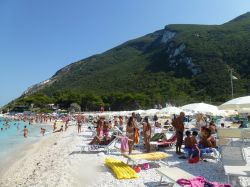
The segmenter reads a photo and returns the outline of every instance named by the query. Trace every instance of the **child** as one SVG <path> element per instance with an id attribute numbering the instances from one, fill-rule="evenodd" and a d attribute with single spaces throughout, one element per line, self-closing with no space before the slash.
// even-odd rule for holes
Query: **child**
<path id="1" fill-rule="evenodd" d="M 197 144 L 198 140 L 197 142 L 198 136 L 198 132 L 197 131 L 193 131 L 192 133 L 192 137 L 191 137 L 193 145 L 196 144 Z"/>
<path id="2" fill-rule="evenodd" d="M 192 148 L 193 145 L 192 144 L 191 132 L 190 131 L 186 131 L 185 135 L 186 134 L 185 140 L 184 138 L 184 142 L 185 148 Z"/>
<path id="3" fill-rule="evenodd" d="M 192 149 L 195 144 L 194 140 L 193 142 L 193 137 L 191 136 L 191 132 L 190 131 L 186 131 L 186 136 L 184 140 L 185 149 L 184 147 L 185 152 L 187 152 L 189 156 L 192 152 Z"/>
<path id="4" fill-rule="evenodd" d="M 192 153 L 190 155 L 188 162 L 191 163 L 198 163 L 200 159 L 200 149 L 199 149 L 197 144 L 195 144 L 192 149 Z"/>

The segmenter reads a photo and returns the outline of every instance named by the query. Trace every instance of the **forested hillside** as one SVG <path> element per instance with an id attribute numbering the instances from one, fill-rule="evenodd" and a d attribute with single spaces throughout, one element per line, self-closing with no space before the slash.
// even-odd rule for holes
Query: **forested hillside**
<path id="1" fill-rule="evenodd" d="M 55 73 L 56 74 L 47 81 L 39 84 L 29 89 L 26 93 L 16 100 L 10 103 L 7 107 L 12 107 L 15 105 L 28 105 L 32 103 L 41 108 L 49 103 L 53 103 L 57 104 L 62 108 L 68 109 L 71 103 L 78 103 L 82 108 L 82 110 L 96 110 L 102 105 L 113 110 L 125 110 L 152 107 L 157 103 L 163 104 L 167 102 L 179 105 L 192 102 L 198 102 L 202 101 L 217 104 L 225 101 L 231 98 L 230 73 L 230 69 L 233 68 L 234 75 L 239 79 L 234 81 L 235 96 L 240 96 L 250 94 L 250 13 L 247 13 L 221 25 L 168 25 L 163 29 L 125 43 L 101 54 L 95 55 L 77 62 L 71 64 Z"/>

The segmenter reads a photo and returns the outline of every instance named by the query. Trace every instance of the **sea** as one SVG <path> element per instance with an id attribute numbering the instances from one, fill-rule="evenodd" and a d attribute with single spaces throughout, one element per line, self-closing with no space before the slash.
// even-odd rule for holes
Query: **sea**
<path id="1" fill-rule="evenodd" d="M 40 140 L 41 138 L 45 138 L 46 136 L 48 137 L 51 133 L 52 135 L 52 125 L 36 124 L 33 125 L 22 121 L 9 121 L 7 125 L 4 119 L 5 118 L 0 118 L 0 167 L 9 160 L 11 159 L 9 158 L 15 156 L 17 152 L 21 152 L 25 147 L 25 146 Z M 23 133 L 24 125 L 28 128 L 29 133 L 27 138 L 24 138 Z M 40 131 L 41 126 L 43 126 L 47 131 L 45 137 L 43 137 Z"/>

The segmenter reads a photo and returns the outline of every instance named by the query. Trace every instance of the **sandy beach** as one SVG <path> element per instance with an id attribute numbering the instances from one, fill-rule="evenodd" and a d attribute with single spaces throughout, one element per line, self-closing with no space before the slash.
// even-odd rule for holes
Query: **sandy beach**
<path id="1" fill-rule="evenodd" d="M 126 161 L 118 152 L 107 155 L 101 152 L 97 153 L 88 152 L 80 152 L 79 145 L 83 145 L 90 141 L 91 133 L 85 128 L 83 133 L 78 134 L 75 126 L 70 126 L 68 130 L 65 132 L 56 133 L 44 138 L 38 142 L 32 144 L 25 152 L 25 154 L 15 159 L 10 167 L 9 166 L 1 177 L 0 182 L 0 186 L 4 187 L 23 186 L 46 186 L 50 187 L 57 186 L 103 186 L 107 187 L 114 186 L 149 186 L 157 186 L 160 176 L 156 172 L 153 164 L 149 170 L 142 170 L 138 179 L 126 180 L 118 180 L 104 164 L 105 157 L 114 157 Z M 199 176 L 201 175 L 205 177 L 210 181 L 215 181 L 223 183 L 227 183 L 227 178 L 224 173 L 223 166 L 212 159 L 207 159 L 208 162 L 200 162 L 197 164 L 188 164 L 187 160 L 178 159 L 175 154 L 173 148 L 171 149 L 166 149 L 166 153 L 174 155 L 166 160 L 171 165 L 175 165 L 195 175 Z M 240 178 L 240 185 L 245 187 L 250 185 L 250 178 Z M 245 151 L 249 162 L 250 160 L 250 149 L 245 147 Z"/>

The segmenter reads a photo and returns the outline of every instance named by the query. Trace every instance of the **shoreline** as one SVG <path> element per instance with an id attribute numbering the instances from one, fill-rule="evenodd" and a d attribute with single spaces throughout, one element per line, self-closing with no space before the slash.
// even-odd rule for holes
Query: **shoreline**
<path id="1" fill-rule="evenodd" d="M 33 146 L 43 140 L 38 139 L 36 140 L 35 140 L 28 142 L 24 143 L 26 144 L 21 144 L 17 146 L 16 145 L 16 149 L 11 151 L 5 155 L 5 156 L 4 160 L 0 161 L 0 175 L 2 176 L 7 172 L 3 169 L 5 168 L 9 168 L 13 166 L 16 162 L 16 161 L 21 159 L 26 156 L 30 149 L 31 151 L 33 147 Z M 9 158 L 6 158 L 7 157 Z"/>
<path id="2" fill-rule="evenodd" d="M 16 150 L 10 154 L 16 153 L 18 155 L 15 155 L 11 156 L 10 160 L 7 162 L 5 166 L 6 166 L 9 168 L 3 172 L 2 175 L 3 180 L 2 178 L 0 181 L 0 184 L 4 184 L 2 183 L 1 183 L 5 178 L 9 178 L 12 174 L 17 172 L 17 170 L 21 169 L 26 162 L 30 159 L 29 157 L 37 152 L 39 152 L 39 148 L 47 145 L 44 144 L 47 144 L 48 141 L 51 141 L 55 138 L 52 136 L 48 136 L 43 139 L 40 138 L 36 140 L 33 141 L 35 142 L 29 142 L 29 144 L 27 145 L 20 145 L 17 150 Z M 19 149 L 25 149 L 20 151 L 22 152 L 17 152 L 21 150 Z"/>
<path id="3" fill-rule="evenodd" d="M 24 136 L 22 135 L 15 140 L 17 142 L 14 144 L 9 144 L 10 149 L 6 151 L 3 151 L 0 156 L 0 176 L 3 176 L 6 172 L 6 168 L 10 168 L 14 163 L 15 165 L 16 160 L 19 160 L 26 156 L 28 154 L 26 153 L 33 149 L 33 147 L 51 136 L 51 133 L 47 133 L 47 135 L 43 136 L 40 134 L 39 129 L 41 127 L 49 127 L 46 129 L 53 125 L 47 124 L 41 124 L 38 123 L 30 125 L 35 129 L 33 129 L 33 132 L 29 133 L 29 135 L 27 139 L 22 137 Z M 14 135 L 11 135 L 15 138 L 17 138 L 13 136 Z M 20 133 L 21 135 L 21 130 Z"/>
<path id="4" fill-rule="evenodd" d="M 77 134 L 77 130 L 76 126 L 69 126 L 68 130 L 66 131 L 53 134 L 30 144 L 22 151 L 10 159 L 10 162 L 6 163 L 5 168 L 7 168 L 1 175 L 0 182 L 0 186 L 8 187 L 17 186 L 81 186 L 87 183 L 91 183 L 95 180 L 90 176 L 95 176 L 95 169 L 92 168 L 98 167 L 94 164 L 90 164 L 95 162 L 95 158 L 91 159 L 88 155 L 78 154 L 79 148 L 75 147 L 82 141 L 82 136 Z M 82 168 L 88 168 L 85 173 L 82 170 Z M 89 171 L 92 171 L 93 175 L 89 176 Z M 81 176 L 84 174 L 89 177 Z"/>

